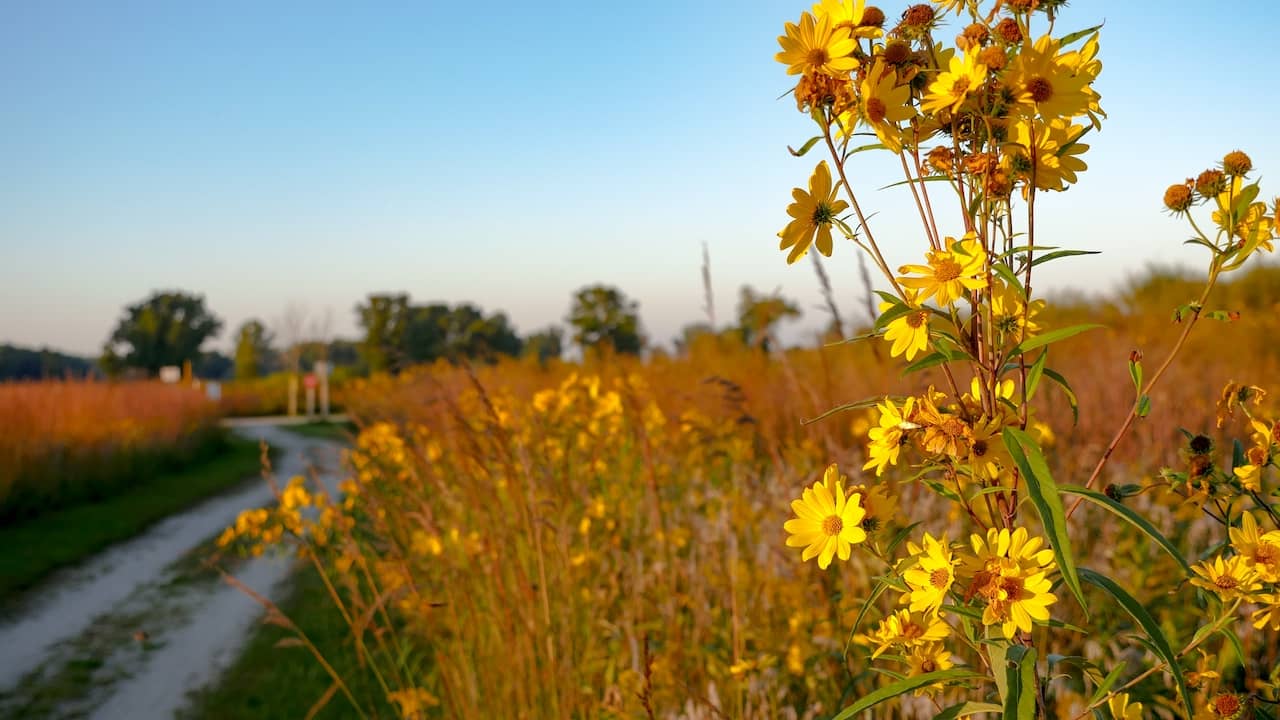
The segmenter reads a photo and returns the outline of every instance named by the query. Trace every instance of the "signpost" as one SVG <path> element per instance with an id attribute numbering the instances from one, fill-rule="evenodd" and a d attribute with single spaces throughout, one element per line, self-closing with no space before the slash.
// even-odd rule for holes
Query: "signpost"
<path id="1" fill-rule="evenodd" d="M 306 414 L 309 418 L 315 416 L 316 402 L 316 395 L 318 383 L 317 377 L 315 373 L 308 373 L 304 378 Z"/>
<path id="2" fill-rule="evenodd" d="M 328 363 L 325 361 L 318 361 L 314 363 L 313 376 L 319 379 L 320 414 L 323 419 L 327 420 L 330 412 L 329 379 L 330 372 Z"/>

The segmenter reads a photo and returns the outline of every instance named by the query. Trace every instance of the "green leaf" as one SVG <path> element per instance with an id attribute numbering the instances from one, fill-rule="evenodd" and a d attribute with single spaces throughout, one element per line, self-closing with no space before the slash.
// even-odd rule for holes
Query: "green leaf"
<path id="1" fill-rule="evenodd" d="M 990 703 L 985 703 L 969 701 L 951 706 L 934 716 L 933 720 L 956 720 L 954 719 L 982 713 L 1000 713 L 1002 710 L 1001 706 Z"/>
<path id="2" fill-rule="evenodd" d="M 1140 362 L 1131 359 L 1128 364 L 1129 372 L 1135 388 L 1135 393 L 1141 393 L 1142 386 L 1143 372 Z"/>
<path id="3" fill-rule="evenodd" d="M 1137 417 L 1144 418 L 1150 414 L 1151 408 L 1151 401 L 1149 395 L 1144 394 L 1138 399 L 1137 408 Z"/>
<path id="4" fill-rule="evenodd" d="M 1025 480 L 1033 503 L 1036 508 L 1048 537 L 1064 583 L 1076 598 L 1085 614 L 1086 620 L 1089 615 L 1076 570 L 1074 556 L 1066 529 L 1065 514 L 1059 492 L 1036 441 L 1024 431 L 1008 426 L 1002 431 L 1004 442 Z"/>
<path id="5" fill-rule="evenodd" d="M 889 149 L 882 143 L 872 143 L 874 144 L 863 145 L 855 148 L 845 153 L 844 157 L 846 160 L 851 156 L 857 153 L 879 149 Z"/>
<path id="6" fill-rule="evenodd" d="M 1123 662 L 1115 668 L 1099 683 L 1094 695 L 1090 699 L 1089 704 L 1092 705 L 1098 702 L 1110 691 L 1126 668 L 1126 666 Z"/>
<path id="7" fill-rule="evenodd" d="M 1063 391 L 1067 398 L 1073 414 L 1073 425 L 1077 425 L 1079 418 L 1079 410 L 1078 399 L 1074 391 L 1065 377 L 1056 371 L 1046 367 L 1043 374 L 1048 377 L 1056 383 Z"/>
<path id="8" fill-rule="evenodd" d="M 1040 354 L 1030 368 L 1027 375 L 1026 382 L 1026 393 L 1028 401 L 1033 398 L 1044 373 L 1048 355 L 1048 349 Z"/>
<path id="9" fill-rule="evenodd" d="M 818 141 L 822 140 L 823 136 L 819 135 L 811 138 L 802 145 L 798 151 L 788 146 L 787 148 L 792 155 L 796 157 L 804 156 Z"/>
<path id="10" fill-rule="evenodd" d="M 1056 246 L 1036 246 L 1026 245 L 1014 247 L 999 254 L 997 258 L 1002 259 L 1019 254 L 1024 254 L 1033 251 L 1050 251 L 1060 249 Z"/>
<path id="11" fill-rule="evenodd" d="M 1082 486 L 1067 485 L 1058 487 L 1061 493 L 1075 495 L 1105 509 L 1134 526 L 1154 541 L 1180 565 L 1185 576 L 1191 575 L 1191 568 L 1173 543 L 1145 518 L 1127 506 L 1116 501 L 1104 494 Z"/>
<path id="12" fill-rule="evenodd" d="M 1009 353 L 1009 357 L 1015 357 L 1021 353 L 1059 341 L 1093 329 L 1105 327 L 1099 324 L 1081 324 L 1046 332 L 1025 340 L 1014 347 Z"/>
<path id="13" fill-rule="evenodd" d="M 865 696 L 836 715 L 831 720 L 848 720 L 880 703 L 898 696 L 935 683 L 977 679 L 986 677 L 967 668 L 952 668 L 950 669 L 914 676 L 892 683 Z"/>
<path id="14" fill-rule="evenodd" d="M 1085 38 L 1101 29 L 1104 24 L 1100 24 L 1092 27 L 1070 33 L 1062 37 L 1059 41 L 1061 47 L 1066 47 L 1077 41 Z"/>
<path id="15" fill-rule="evenodd" d="M 908 374 L 949 362 L 964 360 L 970 358 L 969 354 L 957 349 L 954 350 L 942 347 L 907 366 L 903 371 L 903 375 Z"/>
<path id="16" fill-rule="evenodd" d="M 1024 288 L 1011 268 L 1003 263 L 992 263 L 991 267 L 1010 287 L 1015 289 L 1021 299 L 1026 301 L 1026 294 Z"/>
<path id="17" fill-rule="evenodd" d="M 929 176 L 922 178 L 912 178 L 907 180 L 899 181 L 883 187 L 879 188 L 879 190 L 884 190 L 903 185 L 914 183 L 950 181 L 948 177 L 944 175 L 940 175 L 938 176 Z"/>
<path id="18" fill-rule="evenodd" d="M 1195 716 L 1184 675 L 1176 654 L 1157 622 L 1145 607 L 1111 579 L 1101 574 L 1083 567 L 1080 571 L 1080 577 L 1085 581 L 1103 590 L 1112 596 L 1143 630 L 1150 640 L 1158 655 L 1167 665 L 1169 673 L 1174 677 L 1188 719 Z"/>
<path id="19" fill-rule="evenodd" d="M 874 338 L 880 337 L 881 333 L 873 331 L 856 336 L 824 344 L 824 347 L 835 347 L 847 344 L 851 344 Z"/>
<path id="20" fill-rule="evenodd" d="M 1008 654 L 1010 662 L 1006 669 L 1008 693 L 1004 700 L 1004 710 L 1003 717 L 1007 720 L 1033 720 L 1036 716 L 1037 682 L 1035 670 L 1036 653 L 1034 649 L 1017 645 L 1009 646 Z"/>
<path id="21" fill-rule="evenodd" d="M 1068 250 L 1060 250 L 1035 258 L 1032 263 L 1033 267 L 1053 260 L 1065 257 L 1086 255 L 1101 254 L 1100 251 Z"/>
<path id="22" fill-rule="evenodd" d="M 828 417 L 842 412 L 873 407 L 878 404 L 885 401 L 886 398 L 882 396 L 877 396 L 850 403 L 844 404 L 831 409 L 813 418 L 801 420 L 802 425 L 812 424 Z"/>
<path id="23" fill-rule="evenodd" d="M 914 311 L 916 309 L 904 303 L 899 303 L 885 310 L 876 320 L 874 327 L 877 331 L 882 329 L 894 320 Z"/>

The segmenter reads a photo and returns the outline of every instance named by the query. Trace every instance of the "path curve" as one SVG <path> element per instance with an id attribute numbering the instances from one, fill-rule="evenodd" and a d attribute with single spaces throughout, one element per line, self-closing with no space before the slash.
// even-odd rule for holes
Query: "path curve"
<path id="1" fill-rule="evenodd" d="M 186 702 L 189 691 L 208 685 L 237 656 L 262 609 L 238 591 L 214 579 L 183 583 L 180 562 L 188 552 L 230 525 L 241 510 L 268 504 L 273 496 L 264 481 L 213 498 L 158 523 L 139 536 L 113 546 L 77 566 L 58 572 L 28 593 L 24 604 L 0 617 L 0 692 L 12 701 L 20 684 L 34 682 L 92 648 L 106 658 L 95 672 L 91 690 L 48 713 L 49 717 L 150 718 L 172 717 Z M 282 480 L 298 474 L 314 476 L 332 490 L 338 479 L 341 446 L 326 440 L 306 438 L 263 422 L 233 422 L 234 432 L 278 448 L 275 476 Z M 235 573 L 244 583 L 269 597 L 277 597 L 289 569 L 289 560 L 277 554 L 247 560 Z M 0 718 L 15 710 L 0 703 Z"/>

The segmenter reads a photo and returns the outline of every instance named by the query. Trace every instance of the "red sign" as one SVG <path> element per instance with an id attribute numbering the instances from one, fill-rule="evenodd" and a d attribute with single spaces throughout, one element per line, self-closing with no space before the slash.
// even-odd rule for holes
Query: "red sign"
<path id="1" fill-rule="evenodd" d="M 309 389 L 316 388 L 318 384 L 317 375 L 308 373 L 304 378 L 304 386 Z"/>

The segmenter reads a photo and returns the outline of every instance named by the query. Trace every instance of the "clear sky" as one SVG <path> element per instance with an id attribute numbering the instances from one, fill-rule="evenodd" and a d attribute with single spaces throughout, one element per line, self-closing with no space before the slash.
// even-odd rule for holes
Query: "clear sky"
<path id="1" fill-rule="evenodd" d="M 523 332 L 562 321 L 575 288 L 602 280 L 638 299 L 649 336 L 667 343 L 683 324 L 701 319 L 700 247 L 709 245 L 719 318 L 729 319 L 742 283 L 800 300 L 811 328 L 821 323 L 814 272 L 807 261 L 788 268 L 776 245 L 791 187 L 805 182 L 815 160 L 790 158 L 784 147 L 812 136 L 810 123 L 782 95 L 790 81 L 772 57 L 784 21 L 796 19 L 806 4 L 780 1 L 595 3 L 292 2 L 8 2 L 0 28 L 0 340 L 95 354 L 124 306 L 164 287 L 199 292 L 228 325 L 216 346 L 226 349 L 235 325 L 254 315 L 271 323 L 291 303 L 332 315 L 334 333 L 355 334 L 354 305 L 370 291 L 408 291 L 416 301 L 470 301 L 505 312 Z M 1074 0 L 1061 22 L 1069 29 L 1104 21 L 1099 88 L 1110 121 L 1090 138 L 1089 170 L 1073 190 L 1041 201 L 1040 242 L 1107 251 L 1105 255 L 1059 262 L 1038 286 L 1106 290 L 1151 259 L 1194 260 L 1181 225 L 1160 212 L 1163 189 L 1241 147 L 1280 178 L 1279 99 L 1273 88 L 1273 3 L 1110 2 Z M 893 264 L 915 259 L 922 242 L 900 188 L 862 201 L 883 211 L 872 223 Z M 827 265 L 847 315 L 861 292 L 852 245 L 842 244 Z M 894 179 L 875 162 L 855 173 L 864 195 Z"/>

